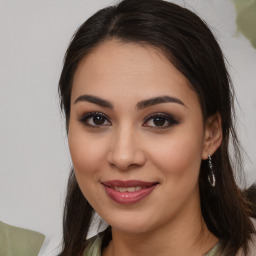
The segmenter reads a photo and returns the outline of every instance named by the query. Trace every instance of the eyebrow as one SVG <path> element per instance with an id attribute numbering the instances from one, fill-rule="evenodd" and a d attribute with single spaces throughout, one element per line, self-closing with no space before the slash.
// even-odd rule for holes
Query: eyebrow
<path id="1" fill-rule="evenodd" d="M 95 96 L 89 95 L 83 95 L 79 96 L 75 101 L 74 104 L 78 103 L 79 102 L 84 101 L 92 103 L 99 105 L 103 107 L 110 108 L 112 109 L 113 107 L 112 103 L 106 100 L 99 98 Z"/>
<path id="2" fill-rule="evenodd" d="M 141 101 L 137 103 L 136 108 L 140 110 L 141 109 L 155 105 L 163 103 L 176 103 L 186 107 L 186 105 L 180 100 L 174 97 L 168 96 L 159 96 L 161 97 L 156 97 L 149 99 Z"/>
<path id="3" fill-rule="evenodd" d="M 186 105 L 180 100 L 174 97 L 168 96 L 158 96 L 160 97 L 156 97 L 148 99 L 141 101 L 136 104 L 136 109 L 140 109 L 139 110 L 155 105 L 163 103 L 176 103 L 186 107 Z M 81 95 L 75 100 L 74 104 L 85 101 L 88 102 L 99 105 L 100 106 L 113 109 L 113 104 L 109 101 L 105 100 L 95 96 L 89 95 Z"/>

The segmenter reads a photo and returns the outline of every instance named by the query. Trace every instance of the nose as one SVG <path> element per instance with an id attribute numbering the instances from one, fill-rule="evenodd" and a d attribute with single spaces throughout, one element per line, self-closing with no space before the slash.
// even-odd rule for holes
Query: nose
<path id="1" fill-rule="evenodd" d="M 110 148 L 109 149 L 108 156 L 108 160 L 109 164 L 115 167 L 120 170 L 127 170 L 135 168 L 137 168 L 144 165 L 146 158 L 145 153 L 142 148 L 143 148 L 142 144 L 138 136 L 130 129 L 119 129 L 119 131 L 114 134 L 113 135 Z"/>

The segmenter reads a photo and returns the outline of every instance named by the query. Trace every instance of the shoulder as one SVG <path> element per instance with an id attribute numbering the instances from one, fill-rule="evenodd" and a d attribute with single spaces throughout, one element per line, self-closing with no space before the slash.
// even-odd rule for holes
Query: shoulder
<path id="1" fill-rule="evenodd" d="M 9 225 L 2 222 L 0 222 L 0 239 L 1 243 L 0 250 L 0 255 L 8 255 L 33 256 L 37 256 L 44 241 L 45 237 L 43 234 L 33 231 Z"/>
<path id="2" fill-rule="evenodd" d="M 86 248 L 84 252 L 83 256 L 101 256 L 101 248 L 102 240 L 102 236 L 98 234 L 98 235 L 95 236 L 91 238 L 86 241 Z"/>

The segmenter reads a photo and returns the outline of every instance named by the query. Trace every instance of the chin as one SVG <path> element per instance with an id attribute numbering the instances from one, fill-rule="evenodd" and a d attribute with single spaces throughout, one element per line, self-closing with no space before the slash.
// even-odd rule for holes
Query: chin
<path id="1" fill-rule="evenodd" d="M 147 232 L 153 229 L 157 225 L 153 219 L 152 221 L 152 217 L 148 216 L 144 213 L 133 213 L 129 214 L 125 213 L 127 214 L 121 214 L 118 216 L 114 214 L 113 214 L 111 218 L 103 218 L 112 228 L 120 232 L 128 233 L 132 233 L 136 234 L 143 233 Z"/>
<path id="2" fill-rule="evenodd" d="M 116 229 L 115 230 L 123 233 L 138 234 L 146 233 L 152 229 L 149 225 L 145 223 L 145 225 L 141 223 L 139 223 L 139 225 L 134 224 L 134 222 L 130 222 L 126 223 L 123 223 L 111 225 L 112 229 Z"/>

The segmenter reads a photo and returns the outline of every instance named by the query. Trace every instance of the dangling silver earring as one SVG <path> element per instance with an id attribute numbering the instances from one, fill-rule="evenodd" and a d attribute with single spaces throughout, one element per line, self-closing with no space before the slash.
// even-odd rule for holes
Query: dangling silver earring
<path id="1" fill-rule="evenodd" d="M 209 153 L 208 158 L 208 163 L 210 171 L 210 173 L 208 175 L 208 180 L 211 186 L 214 187 L 215 187 L 216 183 L 216 180 L 213 168 L 211 156 Z"/>

